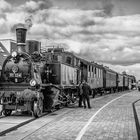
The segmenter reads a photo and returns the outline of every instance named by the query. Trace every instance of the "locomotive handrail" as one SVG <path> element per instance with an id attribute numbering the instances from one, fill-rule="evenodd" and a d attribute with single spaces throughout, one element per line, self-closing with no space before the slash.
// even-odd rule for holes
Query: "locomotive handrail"
<path id="1" fill-rule="evenodd" d="M 16 83 L 16 85 L 13 83 L 8 84 L 10 83 L 0 83 L 0 90 L 8 90 L 15 89 L 19 90 L 27 88 L 31 87 L 30 86 L 30 85 L 26 83 L 27 84 L 20 84 L 22 83 L 18 84 L 20 83 Z"/>
<path id="2" fill-rule="evenodd" d="M 4 86 L 3 85 L 10 87 L 10 86 L 17 86 L 18 85 L 25 86 L 29 86 L 31 84 L 27 83 L 16 83 L 17 84 L 15 85 L 15 83 L 8 83 L 9 82 L 5 83 L 7 82 L 2 82 L 1 84 L 0 82 L 0 86 Z"/>

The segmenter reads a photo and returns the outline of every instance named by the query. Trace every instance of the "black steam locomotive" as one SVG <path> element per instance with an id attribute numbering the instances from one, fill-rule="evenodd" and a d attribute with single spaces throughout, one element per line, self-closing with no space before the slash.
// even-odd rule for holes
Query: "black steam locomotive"
<path id="1" fill-rule="evenodd" d="M 61 62 L 56 61 L 56 57 L 55 54 L 51 55 L 45 53 L 41 54 L 35 50 L 31 55 L 29 50 L 34 50 L 27 47 L 25 43 L 26 33 L 26 29 L 21 27 L 16 29 L 17 35 L 17 46 L 18 50 L 9 55 L 4 62 L 2 69 L 0 87 L 0 104 L 2 105 L 2 109 L 1 113 L 7 116 L 11 114 L 13 110 L 18 110 L 31 112 L 35 117 L 39 117 L 43 112 L 45 110 L 49 111 L 53 108 L 58 108 L 65 105 L 74 104 L 77 98 L 77 86 L 76 88 L 77 83 L 75 78 L 73 74 L 74 74 L 76 69 L 69 65 L 66 65 Z M 70 60 L 67 61 L 71 64 Z"/>
<path id="2" fill-rule="evenodd" d="M 96 94 L 100 93 L 101 95 L 108 92 L 112 93 L 118 91 L 122 91 L 130 88 L 135 81 L 135 77 L 124 74 L 120 74 L 108 68 L 103 66 L 96 63 L 87 61 L 78 57 L 72 53 L 64 51 L 64 48 L 51 48 L 46 52 L 42 53 L 42 54 L 36 51 L 31 54 L 27 49 L 25 44 L 26 40 L 26 29 L 20 27 L 16 29 L 17 35 L 17 46 L 18 50 L 7 57 L 3 65 L 2 70 L 0 86 L 0 104 L 2 105 L 2 109 L 1 113 L 7 116 L 11 114 L 13 110 L 18 110 L 31 112 L 35 117 L 41 116 L 44 111 L 49 111 L 53 108 L 59 108 L 66 105 L 73 104 L 77 101 L 78 91 L 78 85 L 80 81 L 85 80 L 88 82 L 92 89 L 92 94 L 93 98 Z"/>

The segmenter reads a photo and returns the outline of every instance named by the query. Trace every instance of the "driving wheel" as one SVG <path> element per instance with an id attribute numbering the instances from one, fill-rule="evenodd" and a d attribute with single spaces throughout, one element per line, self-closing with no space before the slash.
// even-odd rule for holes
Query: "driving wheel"
<path id="1" fill-rule="evenodd" d="M 43 112 L 43 100 L 41 98 L 39 99 L 38 100 L 33 102 L 33 114 L 35 118 L 36 116 L 36 118 L 41 116 Z"/>

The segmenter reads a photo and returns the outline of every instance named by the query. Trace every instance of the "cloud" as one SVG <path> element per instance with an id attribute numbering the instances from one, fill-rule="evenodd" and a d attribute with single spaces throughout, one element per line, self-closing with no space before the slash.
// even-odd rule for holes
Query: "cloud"
<path id="1" fill-rule="evenodd" d="M 102 2 L 103 6 L 103 10 L 106 15 L 108 16 L 112 16 L 112 13 L 114 6 L 111 0 L 103 0 Z"/>
<path id="2" fill-rule="evenodd" d="M 52 4 L 50 0 L 38 0 L 40 1 L 36 0 L 32 0 L 28 1 L 24 4 L 19 7 L 20 10 L 27 11 L 29 13 L 33 13 L 37 11 L 45 9 L 50 9 L 48 8 L 52 7 Z"/>
<path id="3" fill-rule="evenodd" d="M 4 0 L 0 0 L 0 11 L 5 12 L 7 12 L 11 11 L 12 7 L 9 3 Z"/>
<path id="4" fill-rule="evenodd" d="M 139 54 L 140 50 L 138 46 L 140 45 L 139 37 L 140 31 L 138 30 L 140 27 L 140 16 L 138 15 L 125 16 L 111 17 L 99 16 L 101 15 L 97 13 L 101 13 L 104 11 L 100 11 L 86 10 L 88 11 L 73 9 L 60 9 L 56 8 L 52 9 L 40 11 L 34 15 L 34 19 L 35 23 L 31 29 L 30 33 L 32 36 L 35 35 L 39 38 L 51 38 L 55 40 L 56 42 L 60 42 L 69 46 L 69 50 L 73 51 L 82 57 L 87 57 L 87 59 L 92 60 L 99 61 L 105 63 L 117 64 L 122 65 L 129 65 L 139 61 Z M 134 36 L 134 38 L 131 37 Z"/>
<path id="5" fill-rule="evenodd" d="M 7 33 L 9 30 L 9 29 L 6 23 L 4 18 L 0 18 L 0 26 L 1 28 L 0 33 L 3 34 Z"/>
<path id="6" fill-rule="evenodd" d="M 52 3 L 48 0 L 29 0 L 31 1 L 27 1 L 25 4 L 19 5 L 21 6 L 16 7 L 11 15 L 12 15 L 11 17 L 9 16 L 8 15 L 9 19 L 9 20 L 11 23 L 11 31 L 14 32 L 16 28 L 19 23 L 23 25 L 24 24 L 25 24 L 24 26 L 29 29 L 30 28 L 32 27 L 33 23 L 32 24 L 33 16 L 34 14 L 38 16 L 41 16 L 37 14 L 36 14 L 38 10 L 38 12 L 40 11 L 42 12 L 45 8 L 45 10 L 49 9 L 52 5 Z M 43 14 L 41 17 L 43 18 Z M 17 19 L 14 21 L 12 20 Z M 46 16 L 45 17 L 46 19 Z"/>

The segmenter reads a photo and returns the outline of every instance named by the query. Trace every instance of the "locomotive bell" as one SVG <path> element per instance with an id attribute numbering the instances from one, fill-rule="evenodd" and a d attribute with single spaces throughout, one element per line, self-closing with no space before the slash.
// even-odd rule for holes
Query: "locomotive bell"
<path id="1" fill-rule="evenodd" d="M 26 52 L 25 45 L 26 47 L 26 35 L 27 29 L 23 27 L 18 27 L 16 28 L 16 32 L 17 44 L 18 52 Z"/>

